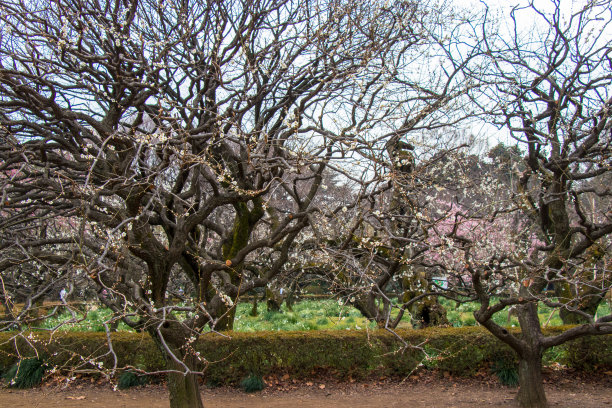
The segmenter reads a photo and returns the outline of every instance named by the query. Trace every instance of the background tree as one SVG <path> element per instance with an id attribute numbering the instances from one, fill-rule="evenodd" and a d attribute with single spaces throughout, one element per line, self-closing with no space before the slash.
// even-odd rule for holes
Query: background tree
<path id="1" fill-rule="evenodd" d="M 492 111 L 492 121 L 505 127 L 525 155 L 523 166 L 514 169 L 519 174 L 511 200 L 488 201 L 487 205 L 465 205 L 455 225 L 471 220 L 487 223 L 491 235 L 499 235 L 508 214 L 519 214 L 519 224 L 509 236 L 510 247 L 496 246 L 484 252 L 480 248 L 494 242 L 494 238 L 477 237 L 455 227 L 448 236 L 464 254 L 465 269 L 472 277 L 474 294 L 482 305 L 475 315 L 476 320 L 516 351 L 519 357 L 519 403 L 526 407 L 547 407 L 540 373 L 543 350 L 587 334 L 612 333 L 612 316 L 593 317 L 593 307 L 610 288 L 609 271 L 599 262 L 605 252 L 609 252 L 609 240 L 612 224 L 608 208 L 590 205 L 587 198 L 595 196 L 606 203 L 610 196 L 610 189 L 601 185 L 597 180 L 610 172 L 611 132 L 612 126 L 610 84 L 611 79 L 609 30 L 611 19 L 609 1 L 588 3 L 569 13 L 559 2 L 553 2 L 548 9 L 541 9 L 532 4 L 514 7 L 510 15 L 513 24 L 508 33 L 487 34 L 486 42 L 490 71 L 473 73 L 492 85 L 487 96 L 496 105 Z M 537 311 L 539 302 L 558 308 L 565 321 L 582 323 L 557 335 L 547 337 L 542 334 Z M 515 304 L 522 332 L 520 337 L 492 321 L 494 314 Z M 514 290 L 506 295 L 499 289 L 512 281 Z M 522 29 L 523 21 L 535 21 L 529 32 Z M 545 291 L 550 285 L 556 289 L 553 298 Z M 484 193 L 494 198 L 494 190 Z"/>
<path id="2" fill-rule="evenodd" d="M 376 161 L 387 166 L 378 175 L 381 181 L 371 194 L 356 195 L 355 204 L 336 207 L 330 214 L 331 231 L 318 233 L 329 238 L 319 248 L 317 261 L 329 265 L 321 271 L 326 274 L 331 290 L 381 327 L 395 329 L 407 312 L 411 315 L 414 327 L 448 324 L 444 309 L 439 305 L 435 296 L 427 296 L 436 293 L 433 280 L 440 270 L 431 256 L 432 247 L 439 247 L 440 243 L 430 239 L 437 225 L 445 222 L 448 216 L 446 208 L 439 204 L 443 198 L 441 192 L 461 188 L 456 173 L 462 170 L 457 164 L 457 158 L 462 156 L 462 138 L 451 132 L 444 138 L 436 138 L 434 132 L 425 132 L 429 145 L 419 141 L 417 149 L 403 149 L 408 163 L 392 163 L 393 156 L 387 161 Z M 410 171 L 403 171 L 401 166 L 410 167 Z M 459 145 L 454 148 L 449 148 L 454 143 Z"/>
<path id="3" fill-rule="evenodd" d="M 386 108 L 375 112 L 371 122 L 356 123 L 350 129 L 362 140 L 362 135 L 376 136 L 359 144 L 341 170 L 351 194 L 352 202 L 333 205 L 324 213 L 326 226 L 315 225 L 314 236 L 322 237 L 318 261 L 329 265 L 327 279 L 334 291 L 381 327 L 396 327 L 405 310 L 412 305 L 416 325 L 444 323 L 443 312 L 434 297 L 425 300 L 423 280 L 416 271 L 423 261 L 427 226 L 436 222 L 422 217 L 432 206 L 427 196 L 434 186 L 429 170 L 446 160 L 446 155 L 464 142 L 452 128 L 461 126 L 475 115 L 476 109 L 466 102 L 478 92 L 480 82 L 464 75 L 464 68 L 476 62 L 481 49 L 475 45 L 479 40 L 472 30 L 465 10 L 440 10 L 431 13 L 435 21 L 426 25 L 428 31 L 421 47 L 415 47 L 402 59 L 396 59 L 393 66 L 394 78 L 372 89 L 373 93 L 359 93 L 349 100 L 354 112 L 359 112 L 365 106 L 382 106 Z M 380 124 L 376 134 L 367 128 L 372 123 Z M 391 309 L 400 309 L 397 318 L 390 319 Z M 428 313 L 430 306 L 441 313 Z"/>

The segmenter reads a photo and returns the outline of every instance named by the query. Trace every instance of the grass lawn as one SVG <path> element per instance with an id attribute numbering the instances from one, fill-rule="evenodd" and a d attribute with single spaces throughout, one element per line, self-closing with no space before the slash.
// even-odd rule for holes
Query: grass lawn
<path id="1" fill-rule="evenodd" d="M 280 312 L 267 312 L 264 303 L 259 305 L 259 313 L 257 317 L 250 316 L 252 305 L 248 303 L 238 303 L 237 308 L 234 329 L 242 332 L 290 330 L 295 331 L 324 329 L 347 330 L 359 330 L 376 326 L 373 322 L 369 322 L 353 307 L 341 304 L 336 300 L 328 299 L 326 300 L 304 300 L 296 303 L 290 312 L 284 303 Z M 77 312 L 80 321 L 73 323 L 67 323 L 62 326 L 61 330 L 80 331 L 104 331 L 103 322 L 113 318 L 110 309 L 102 308 L 90 305 L 87 312 Z M 441 303 L 447 309 L 447 316 L 450 324 L 456 327 L 477 325 L 472 313 L 479 306 L 474 303 L 457 304 L 453 301 L 441 299 Z M 548 307 L 540 305 L 539 312 L 540 320 L 543 326 L 553 326 L 562 324 L 557 311 L 553 311 Z M 60 315 L 42 322 L 38 327 L 48 329 L 54 328 L 62 322 L 67 322 L 71 317 L 70 313 L 65 312 Z M 507 311 L 502 311 L 493 316 L 496 322 L 504 326 L 508 324 Z M 610 302 L 603 301 L 599 308 L 599 315 L 610 314 Z M 399 327 L 411 327 L 409 314 L 406 313 Z M 510 326 L 518 326 L 518 319 L 513 316 L 510 321 Z M 130 330 L 122 321 L 118 326 L 118 330 Z"/>
<path id="2" fill-rule="evenodd" d="M 327 329 L 350 330 L 357 330 L 376 327 L 375 323 L 369 322 L 353 307 L 339 304 L 336 300 L 329 299 L 325 300 L 303 300 L 293 305 L 293 310 L 289 311 L 284 303 L 280 312 L 267 312 L 264 304 L 259 306 L 260 314 L 255 317 L 249 315 L 252 307 L 251 303 L 239 303 L 238 305 L 234 327 L 236 331 L 249 332 L 264 330 L 272 331 L 281 330 L 289 330 L 293 331 Z"/>
<path id="3" fill-rule="evenodd" d="M 457 305 L 456 302 L 441 298 L 440 303 L 444 306 L 447 311 L 447 317 L 450 323 L 456 327 L 476 325 L 473 313 L 479 306 L 475 303 L 466 303 Z M 558 310 L 554 310 L 540 303 L 538 311 L 541 324 L 545 327 L 552 326 L 559 326 L 563 324 L 559 315 Z M 504 326 L 508 326 L 508 312 L 507 309 L 494 315 L 493 320 L 497 323 Z M 598 308 L 598 313 L 601 317 L 610 313 L 610 301 L 603 301 Z M 519 325 L 518 320 L 515 316 L 511 316 L 510 326 L 514 327 Z"/>

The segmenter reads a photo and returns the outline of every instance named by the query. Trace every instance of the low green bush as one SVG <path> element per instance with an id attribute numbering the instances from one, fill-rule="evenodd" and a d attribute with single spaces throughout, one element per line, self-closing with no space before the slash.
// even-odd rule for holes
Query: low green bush
<path id="1" fill-rule="evenodd" d="M 335 330 L 276 332 L 227 332 L 224 337 L 214 333 L 205 333 L 194 345 L 195 350 L 210 363 L 206 366 L 204 382 L 214 384 L 237 384 L 253 373 L 263 376 L 273 373 L 287 373 L 296 378 L 309 378 L 323 370 L 340 379 L 349 377 L 357 379 L 373 375 L 407 376 L 420 365 L 449 372 L 453 375 L 470 376 L 484 368 L 489 370 L 496 361 L 505 359 L 516 362 L 515 353 L 481 327 L 463 327 L 459 328 L 431 328 L 420 330 L 399 329 L 396 333 L 407 343 L 413 345 L 424 344 L 427 355 L 417 348 L 410 347 L 403 349 L 395 336 L 383 330 Z M 108 349 L 105 333 L 75 332 L 55 332 L 52 337 L 47 333 L 38 332 L 25 334 L 26 339 L 7 333 L 0 333 L 0 366 L 8 367 L 17 361 L 16 355 L 34 356 L 30 343 L 45 354 L 48 364 L 61 370 L 77 367 L 84 369 L 112 366 L 113 361 Z M 583 370 L 612 368 L 612 336 L 607 335 L 576 340 L 555 348 L 545 355 L 545 362 L 556 362 Z M 111 335 L 119 367 L 131 366 L 151 371 L 164 370 L 164 359 L 151 338 L 143 333 L 118 332 Z M 544 330 L 546 335 L 558 333 L 568 327 L 557 327 Z"/>
<path id="2" fill-rule="evenodd" d="M 13 387 L 22 389 L 31 388 L 41 383 L 45 373 L 47 366 L 41 358 L 28 358 L 19 361 L 4 374 L 4 377 L 10 387 Z"/>
<path id="3" fill-rule="evenodd" d="M 476 321 L 472 314 L 469 316 L 465 317 L 463 320 L 463 325 L 466 326 L 474 326 L 476 325 Z"/>
<path id="4" fill-rule="evenodd" d="M 559 355 L 560 363 L 584 371 L 594 371 L 600 369 L 610 369 L 612 366 L 612 335 L 606 335 L 604 336 L 599 336 L 583 337 L 575 340 L 566 345 L 560 346 L 556 351 Z"/>
<path id="5" fill-rule="evenodd" d="M 250 393 L 260 391 L 265 388 L 265 384 L 261 376 L 256 375 L 252 374 L 245 378 L 241 382 L 241 387 L 245 392 Z"/>
<path id="6" fill-rule="evenodd" d="M 143 375 L 139 375 L 133 372 L 128 370 L 123 372 L 120 376 L 118 382 L 118 389 L 126 389 L 139 386 L 145 385 L 149 382 L 147 377 Z"/>
<path id="7" fill-rule="evenodd" d="M 492 371 L 503 385 L 513 387 L 517 387 L 519 383 L 519 377 L 516 363 L 514 361 L 506 359 L 499 359 L 494 362 L 492 366 Z"/>

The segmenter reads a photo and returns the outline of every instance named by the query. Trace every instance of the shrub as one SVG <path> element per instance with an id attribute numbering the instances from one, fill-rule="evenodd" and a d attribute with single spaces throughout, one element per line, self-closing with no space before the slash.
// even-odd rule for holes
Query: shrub
<path id="1" fill-rule="evenodd" d="M 568 348 L 563 345 L 559 346 L 552 347 L 546 350 L 543 355 L 543 365 L 549 365 L 556 362 L 563 364 L 569 359 L 567 358 Z"/>
<path id="2" fill-rule="evenodd" d="M 118 385 L 119 389 L 126 389 L 147 384 L 148 382 L 148 377 L 141 375 L 139 375 L 131 371 L 124 371 L 119 378 Z"/>
<path id="3" fill-rule="evenodd" d="M 261 376 L 256 375 L 252 374 L 245 378 L 241 382 L 241 387 L 245 392 L 250 393 L 260 391 L 265 388 L 265 384 Z"/>
<path id="4" fill-rule="evenodd" d="M 227 338 L 213 333 L 207 334 L 194 344 L 195 350 L 209 361 L 216 361 L 206 368 L 206 381 L 223 385 L 236 384 L 252 373 L 264 376 L 272 373 L 285 372 L 296 378 L 309 378 L 322 370 L 332 373 L 338 378 L 366 378 L 373 375 L 409 375 L 423 360 L 423 353 L 416 348 L 402 349 L 396 337 L 383 330 L 360 331 L 356 330 L 321 330 L 317 331 L 230 333 Z M 431 328 L 419 330 L 398 329 L 397 333 L 409 344 L 424 344 L 433 358 L 423 364 L 456 375 L 469 376 L 501 359 L 516 361 L 514 351 L 491 336 L 483 327 L 465 327 L 461 328 Z M 0 333 L 0 366 L 9 367 L 15 363 L 17 352 L 24 353 L 32 343 L 40 350 L 44 349 L 50 366 L 68 368 L 77 366 L 86 367 L 79 356 L 87 356 L 95 362 L 89 368 L 97 367 L 96 359 L 105 366 L 111 366 L 113 362 L 107 352 L 106 335 L 102 333 L 56 331 L 52 336 L 43 332 L 23 333 L 28 342 L 9 333 Z M 560 363 L 579 369 L 594 369 L 606 371 L 612 368 L 612 336 L 601 336 L 591 339 L 580 339 L 557 347 L 546 355 L 546 362 L 561 359 Z M 137 367 L 147 371 L 164 370 L 164 359 L 151 338 L 145 333 L 118 332 L 111 334 L 119 365 Z M 568 327 L 546 328 L 545 335 L 558 333 Z"/>
<path id="5" fill-rule="evenodd" d="M 22 389 L 31 388 L 41 383 L 47 367 L 45 363 L 40 358 L 30 358 L 21 360 L 11 368 L 8 371 L 4 376 L 9 384 L 9 386 Z"/>
<path id="6" fill-rule="evenodd" d="M 466 326 L 474 326 L 476 325 L 476 321 L 474 317 L 475 316 L 469 315 L 463 319 L 463 325 Z"/>
<path id="7" fill-rule="evenodd" d="M 307 330 L 318 330 L 318 326 L 316 323 L 308 321 L 307 321 L 303 323 L 303 327 Z"/>
<path id="8" fill-rule="evenodd" d="M 600 336 L 584 337 L 574 340 L 563 346 L 562 350 L 556 352 L 561 353 L 563 349 L 566 352 L 559 358 L 563 359 L 560 362 L 574 368 L 587 371 L 593 371 L 601 368 L 610 369 L 612 366 L 612 335 Z"/>
<path id="9" fill-rule="evenodd" d="M 513 387 L 517 387 L 519 382 L 519 377 L 517 368 L 516 364 L 513 360 L 505 359 L 499 359 L 494 362 L 492 368 L 492 372 L 497 376 L 499 380 L 503 385 Z"/>
<path id="10" fill-rule="evenodd" d="M 278 311 L 273 311 L 272 310 L 264 312 L 262 316 L 264 321 L 273 322 L 271 321 L 276 321 L 283 318 L 282 314 Z"/>
<path id="11" fill-rule="evenodd" d="M 459 312 L 453 310 L 449 310 L 448 312 L 447 310 L 447 318 L 450 324 L 454 327 L 461 327 L 462 325 L 460 314 Z"/>

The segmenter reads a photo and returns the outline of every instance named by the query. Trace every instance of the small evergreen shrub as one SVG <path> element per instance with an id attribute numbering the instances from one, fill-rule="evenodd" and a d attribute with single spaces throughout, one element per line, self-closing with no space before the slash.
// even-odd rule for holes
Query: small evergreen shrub
<path id="1" fill-rule="evenodd" d="M 316 321 L 316 324 L 319 325 L 324 326 L 328 324 L 328 319 L 324 317 L 322 317 Z"/>
<path id="2" fill-rule="evenodd" d="M 274 311 L 267 311 L 263 313 L 263 320 L 269 322 L 279 320 L 279 318 L 282 318 L 282 316 L 280 312 Z"/>
<path id="3" fill-rule="evenodd" d="M 517 387 L 519 382 L 519 377 L 517 368 L 515 362 L 504 359 L 500 359 L 495 361 L 492 367 L 493 373 L 497 376 L 499 380 L 503 385 L 513 387 Z"/>
<path id="4" fill-rule="evenodd" d="M 222 386 L 223 384 L 219 379 L 215 378 L 208 378 L 205 382 L 206 387 L 211 388 L 217 388 Z"/>
<path id="5" fill-rule="evenodd" d="M 567 347 L 561 346 L 555 346 L 548 349 L 544 352 L 543 357 L 543 365 L 549 365 L 556 362 L 562 364 L 567 360 Z"/>
<path id="6" fill-rule="evenodd" d="M 147 384 L 148 382 L 148 377 L 139 375 L 131 371 L 124 371 L 119 378 L 118 385 L 119 389 L 126 389 Z"/>
<path id="7" fill-rule="evenodd" d="M 471 316 L 468 316 L 463 319 L 463 325 L 466 326 L 474 326 L 476 325 L 476 321 L 474 317 L 470 315 Z"/>
<path id="8" fill-rule="evenodd" d="M 4 376 L 10 387 L 13 387 L 21 389 L 30 388 L 40 384 L 47 368 L 46 364 L 39 358 L 28 358 L 20 361 L 8 370 Z"/>
<path id="9" fill-rule="evenodd" d="M 317 324 L 314 322 L 308 321 L 303 323 L 303 326 L 305 330 L 318 330 L 319 328 Z"/>
<path id="10" fill-rule="evenodd" d="M 260 391 L 265 388 L 265 384 L 261 376 L 256 375 L 252 374 L 245 378 L 241 382 L 241 387 L 245 392 L 250 393 Z"/>

